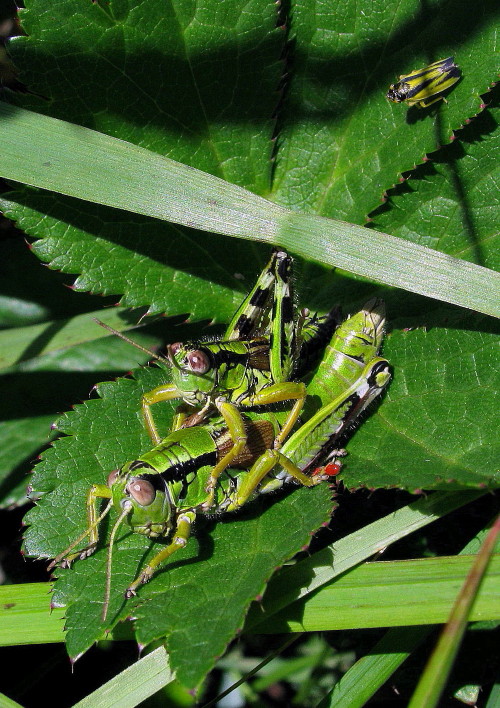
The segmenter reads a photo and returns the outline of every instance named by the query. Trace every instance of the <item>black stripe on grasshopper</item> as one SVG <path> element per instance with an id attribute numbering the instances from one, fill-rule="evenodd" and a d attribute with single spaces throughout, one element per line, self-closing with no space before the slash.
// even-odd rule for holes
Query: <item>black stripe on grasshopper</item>
<path id="1" fill-rule="evenodd" d="M 198 351 L 205 355 L 210 363 L 209 366 L 219 374 L 216 380 L 222 379 L 225 372 L 234 369 L 239 366 L 243 366 L 246 372 L 254 368 L 261 370 L 269 371 L 269 348 L 267 340 L 263 338 L 249 340 L 245 344 L 245 348 L 243 352 L 234 352 L 234 343 L 226 343 L 222 342 L 213 344 L 211 348 L 200 346 Z"/>
<path id="2" fill-rule="evenodd" d="M 246 314 L 241 314 L 235 325 L 235 332 L 238 336 L 232 338 L 243 339 L 247 339 L 254 334 L 256 327 L 255 317 L 251 317 Z M 253 294 L 249 301 L 250 306 L 256 310 L 260 311 L 265 309 L 266 305 L 270 298 L 271 293 L 269 289 L 258 288 Z"/>
<path id="3" fill-rule="evenodd" d="M 193 473 L 197 473 L 200 468 L 206 466 L 214 466 L 219 458 L 215 450 L 200 455 L 183 460 L 171 465 L 168 469 L 168 479 L 164 478 L 166 482 L 174 482 L 183 481 L 189 475 Z M 150 476 L 163 476 L 163 472 L 159 472 L 149 465 L 143 465 L 145 470 L 147 466 L 151 469 Z"/>
<path id="4" fill-rule="evenodd" d="M 317 427 L 319 436 L 317 442 L 318 450 L 305 466 L 304 471 L 309 472 L 316 467 L 337 449 L 341 440 L 359 424 L 361 415 L 365 410 L 383 391 L 389 383 L 391 378 L 390 369 L 388 361 L 382 358 L 377 358 L 365 367 L 363 376 L 354 384 L 355 389 L 341 400 L 341 405 L 333 410 L 333 418 L 337 417 L 338 421 L 336 426 L 329 422 L 328 415 L 321 419 L 322 410 L 327 410 L 328 406 L 321 410 L 304 427 L 309 426 L 311 430 L 315 427 L 314 420 L 319 419 Z M 325 423 L 330 426 L 328 434 L 324 434 Z"/>
<path id="5" fill-rule="evenodd" d="M 278 279 L 288 287 L 288 280 L 291 272 L 292 260 L 284 251 L 274 250 L 269 262 L 260 275 L 254 287 L 245 299 L 228 326 L 224 335 L 224 339 L 231 340 L 240 339 L 247 339 L 262 334 L 266 329 L 269 323 L 268 315 Z"/>
<path id="6" fill-rule="evenodd" d="M 140 459 L 131 464 L 128 468 L 128 472 L 134 472 L 137 479 L 147 482 L 155 492 L 161 492 L 168 494 L 169 486 L 173 483 L 180 482 L 181 486 L 177 493 L 179 502 L 184 500 L 188 494 L 189 484 L 194 481 L 199 470 L 205 467 L 213 467 L 221 456 L 215 448 L 214 450 L 173 463 L 165 471 L 160 471 L 149 464 Z M 170 503 L 174 505 L 174 499 L 169 495 Z"/>

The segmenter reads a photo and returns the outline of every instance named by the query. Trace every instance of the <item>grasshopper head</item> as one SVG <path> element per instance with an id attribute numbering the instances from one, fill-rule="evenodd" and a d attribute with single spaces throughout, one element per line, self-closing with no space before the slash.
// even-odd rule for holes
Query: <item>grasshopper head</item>
<path id="1" fill-rule="evenodd" d="M 206 394 L 210 394 L 217 386 L 217 370 L 214 365 L 213 358 L 209 349 L 198 344 L 185 344 L 178 342 L 168 346 L 168 357 L 172 367 L 172 378 L 175 385 L 182 393 L 184 400 L 191 405 L 203 404 L 206 399 Z"/>
<path id="2" fill-rule="evenodd" d="M 107 480 L 107 485 L 112 491 L 112 502 L 118 514 L 110 535 L 106 566 L 106 584 L 101 618 L 103 622 L 106 620 L 111 594 L 112 559 L 115 537 L 125 518 L 134 532 L 139 533 L 151 538 L 168 534 L 172 527 L 172 518 L 176 510 L 169 488 L 159 473 L 151 473 L 151 468 L 138 460 L 126 464 L 121 468 L 110 473 Z"/>
<path id="3" fill-rule="evenodd" d="M 108 485 L 112 491 L 113 504 L 119 513 L 128 507 L 127 521 L 135 533 L 139 533 L 152 538 L 168 534 L 172 527 L 172 518 L 176 510 L 170 489 L 161 475 L 151 472 L 151 468 L 139 461 L 134 461 L 111 473 L 108 478 Z"/>
<path id="4" fill-rule="evenodd" d="M 381 345 L 384 333 L 385 317 L 385 306 L 382 300 L 373 298 L 366 303 L 360 311 L 349 317 L 338 327 L 335 333 L 336 343 L 333 348 L 333 353 L 337 352 L 340 345 L 342 354 L 355 360 L 364 365 L 369 363 L 372 358 L 377 355 Z"/>

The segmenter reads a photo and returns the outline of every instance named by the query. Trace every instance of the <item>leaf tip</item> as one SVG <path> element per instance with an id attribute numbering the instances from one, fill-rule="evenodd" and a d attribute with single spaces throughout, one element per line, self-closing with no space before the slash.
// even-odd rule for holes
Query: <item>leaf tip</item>
<path id="1" fill-rule="evenodd" d="M 69 656 L 72 673 L 73 673 L 73 668 L 75 663 L 82 657 L 85 652 L 81 652 L 73 656 Z"/>
<path id="2" fill-rule="evenodd" d="M 143 644 L 138 642 L 137 644 L 138 656 L 141 657 L 144 650 L 146 646 L 146 644 Z"/>

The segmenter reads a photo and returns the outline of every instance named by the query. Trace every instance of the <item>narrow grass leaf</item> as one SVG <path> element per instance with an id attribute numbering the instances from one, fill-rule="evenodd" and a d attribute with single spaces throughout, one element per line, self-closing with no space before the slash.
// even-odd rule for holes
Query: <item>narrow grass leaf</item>
<path id="1" fill-rule="evenodd" d="M 173 681 L 175 677 L 169 666 L 168 657 L 164 647 L 159 647 L 118 674 L 109 681 L 74 705 L 73 708 L 133 708 L 141 703 L 168 684 Z"/>
<path id="2" fill-rule="evenodd" d="M 384 283 L 499 317 L 500 274 L 469 262 L 359 226 L 318 216 L 292 212 L 235 185 L 132 144 L 85 128 L 6 104 L 0 103 L 2 165 L 0 175 L 5 178 L 94 202 L 178 223 L 197 229 L 280 245 L 308 259 L 339 267 Z"/>
<path id="3" fill-rule="evenodd" d="M 453 607 L 449 618 L 409 704 L 410 708 L 432 708 L 437 705 L 444 688 L 458 650 L 469 619 L 473 619 L 474 608 L 477 607 L 480 588 L 484 586 L 490 574 L 486 575 L 488 568 L 493 572 L 493 562 L 499 556 L 493 556 L 494 551 L 500 530 L 500 515 L 488 533 Z M 500 593 L 500 588 L 497 594 L 497 600 Z"/>

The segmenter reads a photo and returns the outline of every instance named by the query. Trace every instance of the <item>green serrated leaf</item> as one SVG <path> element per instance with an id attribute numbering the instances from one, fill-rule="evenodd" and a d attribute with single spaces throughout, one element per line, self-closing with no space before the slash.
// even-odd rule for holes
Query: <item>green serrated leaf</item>
<path id="1" fill-rule="evenodd" d="M 178 679 L 190 686 L 197 685 L 242 625 L 248 605 L 262 590 L 275 569 L 309 542 L 312 533 L 328 519 L 332 504 L 329 488 L 297 490 L 282 499 L 250 505 L 237 515 L 229 515 L 220 522 L 197 523 L 197 535 L 176 558 L 140 590 L 136 599 L 125 602 L 123 592 L 142 565 L 159 547 L 146 538 L 126 531 L 120 532 L 114 552 L 112 591 L 108 625 L 132 614 L 136 617 L 136 632 L 139 643 L 145 644 L 165 636 Z M 25 516 L 30 527 L 26 535 L 26 550 L 31 555 L 51 557 L 65 548 L 85 527 L 85 494 L 92 483 L 102 483 L 111 471 L 151 447 L 138 413 L 141 393 L 165 380 L 165 372 L 157 367 L 137 371 L 135 380 L 125 379 L 98 386 L 101 398 L 77 407 L 60 421 L 59 428 L 68 434 L 46 453 L 33 478 L 33 491 L 43 496 L 38 505 Z M 69 605 L 67 616 L 67 645 L 70 656 L 78 656 L 103 634 L 105 626 L 101 621 L 105 576 L 106 549 L 104 537 L 101 548 L 90 558 L 76 563 L 70 571 L 60 571 L 52 599 L 54 605 Z M 169 406 L 160 406 L 159 419 L 162 431 L 168 428 Z M 227 601 L 220 603 L 221 581 Z M 195 660 L 190 649 L 197 644 Z"/>
<path id="2" fill-rule="evenodd" d="M 236 306 L 241 281 L 248 275 L 249 263 L 263 263 L 265 258 L 264 249 L 249 245 L 242 251 L 241 268 L 236 271 L 224 238 L 214 236 L 209 241 L 193 238 L 193 233 L 181 227 L 147 219 L 139 216 L 61 197 L 56 214 L 52 207 L 53 196 L 32 191 L 22 194 L 10 193 L 10 207 L 6 211 L 28 235 L 40 236 L 40 214 L 50 211 L 51 215 L 43 218 L 43 238 L 33 244 L 32 251 L 52 267 L 67 273 L 82 273 L 76 279 L 73 286 L 76 291 L 109 294 L 124 293 L 120 300 L 122 306 L 135 307 L 147 306 L 149 313 L 163 312 L 169 315 L 190 315 L 192 319 L 227 320 Z M 23 205 L 14 206 L 19 197 Z M 68 222 L 76 224 L 68 228 Z"/>
<path id="3" fill-rule="evenodd" d="M 432 160 L 412 171 L 406 184 L 391 191 L 389 203 L 372 216 L 374 226 L 383 230 L 387 229 L 394 235 L 496 269 L 500 268 L 500 243 L 497 214 L 499 205 L 500 175 L 498 132 L 500 112 L 497 89 L 494 102 L 476 119 L 458 133 L 459 140 L 432 155 Z"/>
<path id="4" fill-rule="evenodd" d="M 497 415 L 496 393 L 500 384 L 500 377 L 496 363 L 498 356 L 498 333 L 490 330 L 491 322 L 483 318 L 458 320 L 455 327 L 447 326 L 444 312 L 439 325 L 407 331 L 398 329 L 385 339 L 384 353 L 394 368 L 394 378 L 376 414 L 363 423 L 362 435 L 353 437 L 343 477 L 349 487 L 398 486 L 410 490 L 476 488 L 484 486 L 496 487 L 499 483 L 498 468 L 499 447 L 495 432 Z M 461 329 L 473 323 L 472 332 Z"/>
<path id="5" fill-rule="evenodd" d="M 20 78 L 35 92 L 50 99 L 50 105 L 34 96 L 28 98 L 30 108 L 122 138 L 261 193 L 270 187 L 271 136 L 276 88 L 282 72 L 281 53 L 285 37 L 276 27 L 276 6 L 269 0 L 231 0 L 221 4 L 207 0 L 185 3 L 174 0 L 159 3 L 142 0 L 129 6 L 118 0 L 112 0 L 104 6 L 93 3 L 82 4 L 69 0 L 54 0 L 49 8 L 42 0 L 29 0 L 21 14 L 22 25 L 28 36 L 15 38 L 10 48 L 13 59 L 22 69 Z M 54 32 L 54 17 L 66 28 L 64 33 Z"/>
<path id="6" fill-rule="evenodd" d="M 205 0 L 190 3 L 141 1 L 128 8 L 116 0 L 103 7 L 93 3 L 75 4 L 74 0 L 55 0 L 49 8 L 38 0 L 29 0 L 21 21 L 28 36 L 14 38 L 9 49 L 21 71 L 21 77 L 35 93 L 50 99 L 50 104 L 36 96 L 28 97 L 25 106 L 114 135 L 262 194 L 270 191 L 273 118 L 277 88 L 283 68 L 280 59 L 285 35 L 276 28 L 275 4 L 269 0 L 232 0 L 223 4 Z M 151 312 L 188 313 L 199 319 L 215 317 L 213 301 L 220 301 L 225 319 L 231 314 L 239 285 L 225 239 L 213 238 L 209 244 L 193 238 L 193 233 L 180 227 L 63 198 L 29 192 L 23 194 L 23 206 L 11 212 L 25 232 L 45 239 L 35 246 L 35 252 L 54 267 L 68 273 L 81 273 L 75 284 L 76 289 L 105 293 L 125 293 L 121 304 L 134 307 L 148 305 Z M 249 245 L 238 272 L 249 272 L 245 263 L 266 257 Z M 65 33 L 54 33 L 54 16 L 65 26 Z M 192 297 L 193 290 L 199 294 L 195 302 Z"/>
<path id="7" fill-rule="evenodd" d="M 400 174 L 422 161 L 426 154 L 452 139 L 452 132 L 481 110 L 481 96 L 498 77 L 499 64 L 495 36 L 495 10 L 490 0 L 482 0 L 475 7 L 478 13 L 471 17 L 470 6 L 464 2 L 432 0 L 423 7 L 418 0 L 409 0 L 395 7 L 381 0 L 368 0 L 343 6 L 333 3 L 320 4 L 308 0 L 295 3 L 290 28 L 293 41 L 289 51 L 289 65 L 293 67 L 289 94 L 279 117 L 281 151 L 273 186 L 273 198 L 283 205 L 361 224 L 368 213 L 377 206 L 386 190 L 399 179 Z M 389 85 L 402 74 L 453 54 L 462 71 L 462 80 L 449 95 L 447 105 L 442 102 L 424 110 L 389 103 L 385 97 Z"/>
<path id="8" fill-rule="evenodd" d="M 193 4 L 189 18 L 175 6 L 148 6 L 147 13 L 124 11 L 118 3 L 104 10 L 99 6 L 74 6 L 74 0 L 61 0 L 55 5 L 70 26 L 63 48 L 68 60 L 64 70 L 73 70 L 76 79 L 69 89 L 60 72 L 61 38 L 53 38 L 52 16 L 35 0 L 25 16 L 30 37 L 17 39 L 12 46 L 17 59 L 34 73 L 25 75 L 31 86 L 51 92 L 50 113 L 91 125 L 157 151 L 154 156 L 126 143 L 116 143 L 97 133 L 6 109 L 5 127 L 15 129 L 15 144 L 35 153 L 42 164 L 23 169 L 18 153 L 4 176 L 94 201 L 240 237 L 272 241 L 311 259 L 322 260 L 375 279 L 493 314 L 497 309 L 486 293 L 496 286 L 493 274 L 415 247 L 404 247 L 383 234 L 365 234 L 363 229 L 289 212 L 227 184 L 161 159 L 158 151 L 268 195 L 274 178 L 274 196 L 283 172 L 308 195 L 317 193 L 309 184 L 312 174 L 319 188 L 331 190 L 322 168 L 310 170 L 317 153 L 332 166 L 326 146 L 302 141 L 296 147 L 283 123 L 296 124 L 301 111 L 279 110 L 278 172 L 272 172 L 270 141 L 273 129 L 269 92 L 274 95 L 283 66 L 278 59 L 284 36 L 273 27 L 275 6 L 263 0 L 255 0 L 250 13 L 245 3 L 227 3 L 199 29 L 195 20 L 206 15 L 210 0 Z M 257 252 L 251 246 L 239 244 L 238 270 L 224 238 L 203 236 L 194 232 L 58 197 L 24 190 L 3 203 L 6 210 L 29 234 L 45 238 L 36 247 L 40 256 L 67 272 L 81 272 L 75 287 L 100 292 L 126 292 L 122 303 L 173 313 L 190 312 L 199 317 L 220 316 L 208 307 L 220 297 L 221 319 L 226 319 L 241 278 L 249 272 Z M 119 124 L 114 118 L 122 114 L 127 83 L 142 64 L 127 56 L 138 44 L 145 53 L 152 43 L 164 76 L 180 78 L 183 101 L 170 102 L 171 93 L 161 93 L 145 79 L 150 94 Z M 379 31 L 379 13 L 365 12 L 367 28 L 352 17 L 335 16 L 337 23 L 353 22 L 354 43 L 368 47 Z M 363 183 L 342 185 L 338 197 L 362 200 L 365 214 L 374 204 L 366 200 L 375 181 L 370 168 Z M 314 27 L 318 20 L 332 22 L 332 14 L 318 15 L 306 3 L 301 11 L 279 19 L 286 25 Z M 356 132 L 355 143 L 342 159 L 355 163 L 354 158 L 386 164 L 388 159 L 371 143 L 364 149 Z M 169 126 L 149 132 L 163 99 L 177 130 L 173 138 Z M 202 114 L 208 138 L 194 145 L 189 118 Z M 221 57 L 234 49 L 238 57 L 233 73 L 219 71 Z M 237 96 L 242 103 L 236 130 L 229 118 Z M 50 108 L 41 99 L 29 95 L 27 104 L 46 112 Z M 103 40 L 89 44 L 84 19 Z M 246 166 L 256 161 L 255 173 L 266 176 L 251 183 Z M 111 37 L 120 68 L 105 55 Z M 386 132 L 383 115 L 373 110 L 370 118 Z M 52 67 L 60 83 L 49 87 L 47 65 Z M 320 119 L 333 129 L 341 111 Z M 377 134 L 363 114 L 360 121 L 366 134 Z M 233 28 L 234 47 L 217 23 Z M 189 55 L 190 78 L 184 82 L 185 53 Z M 177 52 L 179 36 L 184 42 L 179 72 Z M 11 153 L 13 136 L 6 132 L 6 155 Z M 280 200 L 295 208 L 300 202 L 292 196 Z M 208 61 L 217 41 L 221 44 L 212 63 Z M 176 22 L 168 23 L 171 7 L 176 9 Z M 356 166 L 353 173 L 355 181 L 365 173 Z M 117 27 L 128 41 L 116 42 Z M 253 61 L 256 40 L 259 45 L 259 61 Z M 392 15 L 386 17 L 387 33 L 393 25 Z M 152 110 L 145 129 L 143 111 Z M 324 213 L 325 194 L 316 211 Z M 163 27 L 173 47 L 164 44 Z M 107 77 L 114 87 L 103 92 Z M 398 152 L 389 144 L 391 161 Z M 355 59 L 350 48 L 346 64 Z M 421 140 L 414 125 L 413 140 Z M 483 40 L 486 63 L 490 55 Z M 311 33 L 312 43 L 322 34 Z M 354 61 L 356 76 L 363 75 Z M 380 93 L 385 108 L 391 108 Z"/>

